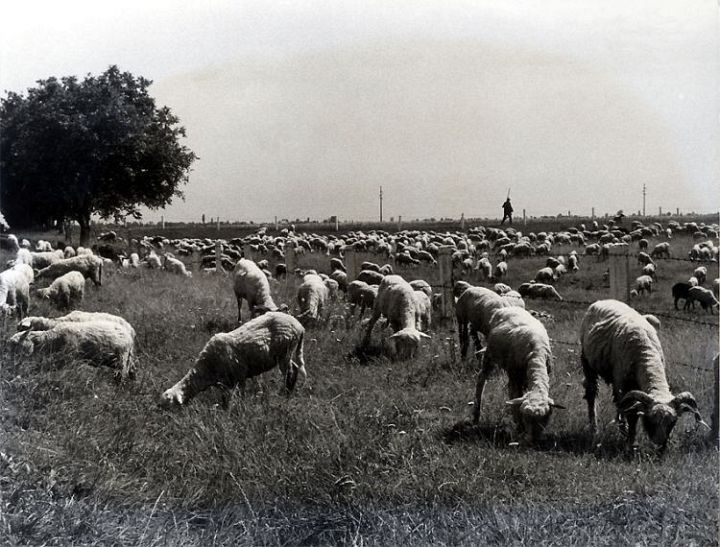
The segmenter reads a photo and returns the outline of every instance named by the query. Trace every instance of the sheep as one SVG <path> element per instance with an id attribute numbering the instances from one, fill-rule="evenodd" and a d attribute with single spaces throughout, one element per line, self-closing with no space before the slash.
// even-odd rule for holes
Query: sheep
<path id="1" fill-rule="evenodd" d="M 492 266 L 488 258 L 484 257 L 480 258 L 477 264 L 474 269 L 480 271 L 483 280 L 490 280 L 492 277 Z"/>
<path id="2" fill-rule="evenodd" d="M 430 329 L 432 321 L 432 298 L 425 292 L 420 290 L 414 289 L 413 297 L 414 295 L 416 314 L 416 320 L 417 330 L 425 332 Z"/>
<path id="3" fill-rule="evenodd" d="M 373 327 L 381 315 L 385 317 L 395 333 L 387 339 L 391 355 L 402 360 L 413 357 L 417 350 L 421 338 L 431 338 L 417 329 L 416 317 L 415 292 L 408 282 L 398 275 L 390 275 L 384 277 L 378 288 L 378 293 L 374 303 L 372 316 L 368 324 L 363 343 L 364 347 L 369 345 Z"/>
<path id="4" fill-rule="evenodd" d="M 340 270 L 334 270 L 329 277 L 336 282 L 337 282 L 339 290 L 346 292 L 348 288 L 348 284 L 347 273 Z"/>
<path id="5" fill-rule="evenodd" d="M 297 302 L 300 309 L 297 319 L 306 327 L 310 325 L 315 325 L 319 320 L 329 296 L 329 290 L 320 276 L 311 274 L 304 277 L 302 284 L 298 287 L 297 298 Z"/>
<path id="6" fill-rule="evenodd" d="M 377 295 L 378 287 L 369 285 L 367 283 L 357 280 L 348 283 L 347 292 L 348 303 L 350 304 L 350 316 L 354 315 L 355 308 L 359 305 L 360 307 L 360 317 L 362 318 L 366 309 L 373 308 L 375 299 Z"/>
<path id="7" fill-rule="evenodd" d="M 56 250 L 58 251 L 38 252 L 30 252 L 30 265 L 37 269 L 45 268 L 64 259 L 63 251 Z"/>
<path id="8" fill-rule="evenodd" d="M 599 377 L 612 385 L 613 397 L 619 416 L 623 422 L 627 421 L 627 447 L 635 447 L 637 419 L 642 416 L 644 427 L 650 439 L 664 450 L 678 416 L 684 412 L 692 412 L 698 422 L 703 423 L 693 395 L 687 391 L 673 397 L 666 379 L 664 354 L 655 329 L 646 319 L 631 307 L 616 300 L 602 300 L 591 304 L 583 318 L 580 331 L 581 351 L 581 363 L 585 378 L 584 384 L 591 431 L 595 434 L 597 428 L 595 402 Z"/>
<path id="9" fill-rule="evenodd" d="M 519 307 L 525 310 L 525 303 L 521 295 L 517 291 L 511 290 L 502 294 L 501 298 L 505 301 L 511 306 L 515 307 Z"/>
<path id="10" fill-rule="evenodd" d="M 34 283 L 34 272 L 31 266 L 24 263 L 19 263 L 21 264 L 16 264 L 11 267 L 10 270 L 19 272 L 25 277 L 26 281 L 30 284 Z"/>
<path id="11" fill-rule="evenodd" d="M 695 307 L 695 301 L 700 302 L 703 310 L 707 310 L 709 313 L 713 313 L 713 308 L 720 305 L 718 301 L 711 290 L 698 286 L 688 288 L 687 298 L 685 302 L 684 309 L 687 310 L 692 306 L 693 310 Z"/>
<path id="12" fill-rule="evenodd" d="M 343 272 L 347 272 L 347 270 L 342 260 L 338 258 L 335 257 L 330 259 L 330 267 L 331 271 L 334 271 L 339 270 Z"/>
<path id="13" fill-rule="evenodd" d="M 26 271 L 22 269 L 13 269 L 0 272 L 0 305 L 4 313 L 13 312 L 20 318 L 24 317 L 28 312 L 29 300 L 29 284 Z"/>
<path id="14" fill-rule="evenodd" d="M 553 269 L 549 267 L 545 267 L 537 271 L 534 280 L 539 283 L 551 284 L 557 279 L 557 275 Z"/>
<path id="15" fill-rule="evenodd" d="M 568 258 L 568 266 L 572 272 L 576 272 L 579 271 L 578 259 L 578 255 L 570 255 Z"/>
<path id="16" fill-rule="evenodd" d="M 238 306 L 238 323 L 242 323 L 242 315 L 241 311 L 243 298 L 247 302 L 252 317 L 268 311 L 276 311 L 278 308 L 272 299 L 269 282 L 267 278 L 256 264 L 251 260 L 243 258 L 237 262 L 233 275 L 233 287 Z"/>
<path id="17" fill-rule="evenodd" d="M 63 250 L 63 257 L 66 258 L 71 258 L 75 256 L 76 256 L 76 254 L 75 249 L 71 246 L 67 245 Z"/>
<path id="18" fill-rule="evenodd" d="M 670 244 L 667 242 L 663 242 L 655 245 L 653 249 L 650 254 L 650 258 L 658 258 L 663 257 L 670 258 Z"/>
<path id="19" fill-rule="evenodd" d="M 673 285 L 671 290 L 672 292 L 672 296 L 674 299 L 674 306 L 677 311 L 678 308 L 678 300 L 682 299 L 687 301 L 688 296 L 688 292 L 691 286 L 689 283 L 682 282 L 678 282 Z"/>
<path id="20" fill-rule="evenodd" d="M 84 296 L 85 279 L 82 273 L 76 271 L 72 271 L 55 279 L 48 288 L 40 289 L 36 292 L 40 298 L 51 300 L 59 308 L 68 308 L 81 302 Z"/>
<path id="21" fill-rule="evenodd" d="M 496 283 L 493 287 L 493 291 L 502 296 L 503 295 L 513 290 L 512 289 L 512 288 L 506 284 L 502 283 Z"/>
<path id="22" fill-rule="evenodd" d="M 644 294 L 645 292 L 652 293 L 652 289 L 653 281 L 652 277 L 648 275 L 642 275 L 637 277 L 635 281 L 635 289 L 638 294 Z"/>
<path id="23" fill-rule="evenodd" d="M 27 356 L 42 354 L 53 354 L 72 360 L 78 358 L 84 359 L 97 366 L 105 365 L 119 370 L 122 378 L 134 376 L 134 338 L 129 330 L 117 322 L 101 320 L 79 322 L 69 321 L 57 321 L 51 328 L 43 330 L 26 330 L 13 335 L 8 342 L 15 351 Z"/>
<path id="24" fill-rule="evenodd" d="M 654 263 L 651 257 L 647 253 L 643 252 L 639 252 L 637 256 L 638 262 L 639 264 L 643 265 L 652 264 Z"/>
<path id="25" fill-rule="evenodd" d="M 500 308 L 509 307 L 510 303 L 491 290 L 481 287 L 469 287 L 461 294 L 455 304 L 455 309 L 458 326 L 461 358 L 465 359 L 469 343 L 469 336 L 473 338 L 476 351 L 481 349 L 478 333 L 488 336 L 490 319 L 493 313 Z"/>
<path id="26" fill-rule="evenodd" d="M 181 275 L 187 277 L 192 277 L 192 272 L 187 271 L 185 264 L 180 260 L 176 258 L 172 253 L 166 253 L 164 257 L 164 269 L 174 274 Z"/>
<path id="27" fill-rule="evenodd" d="M 466 290 L 472 287 L 472 285 L 465 281 L 460 280 L 456 281 L 453 287 L 453 295 L 456 299 L 460 297 Z"/>
<path id="28" fill-rule="evenodd" d="M 27 317 L 18 323 L 17 330 L 19 332 L 27 330 L 48 330 L 52 328 L 59 322 L 82 322 L 105 321 L 117 323 L 127 330 L 131 337 L 135 339 L 136 333 L 133 327 L 123 318 L 119 316 L 103 312 L 90 312 L 75 310 L 64 316 L 52 319 L 43 317 Z"/>
<path id="29" fill-rule="evenodd" d="M 524 309 L 513 307 L 496 310 L 490 319 L 487 345 L 483 352 L 481 369 L 477 379 L 475 404 L 473 410 L 473 421 L 476 425 L 479 421 L 482 396 L 486 382 L 496 365 L 505 371 L 508 378 L 509 400 L 505 403 L 512 407 L 518 433 L 524 435 L 527 442 L 532 445 L 539 439 L 549 420 L 553 408 L 565 409 L 563 405 L 556 404 L 549 395 L 549 377 L 552 355 L 549 337 L 545 328 L 540 322 Z"/>
<path id="30" fill-rule="evenodd" d="M 642 274 L 645 275 L 650 276 L 655 282 L 657 279 L 656 268 L 655 264 L 648 264 L 642 267 Z"/>
<path id="31" fill-rule="evenodd" d="M 707 269 L 705 266 L 701 266 L 697 268 L 694 271 L 692 276 L 696 278 L 698 280 L 698 284 L 700 285 L 704 284 L 705 281 L 707 276 Z"/>
<path id="32" fill-rule="evenodd" d="M 81 255 L 72 258 L 64 259 L 58 261 L 38 271 L 35 277 L 36 281 L 45 278 L 54 279 L 71 271 L 77 271 L 83 274 L 85 278 L 90 278 L 96 286 L 102 286 L 102 274 L 103 260 L 97 256 L 91 255 Z"/>
<path id="33" fill-rule="evenodd" d="M 563 301 L 563 298 L 552 285 L 540 283 L 523 283 L 518 287 L 518 291 L 521 296 L 531 298 L 554 299 L 559 301 Z"/>
<path id="34" fill-rule="evenodd" d="M 160 258 L 153 249 L 148 254 L 144 259 L 144 261 L 150 269 L 161 269 L 162 265 Z"/>
<path id="35" fill-rule="evenodd" d="M 497 281 L 504 279 L 507 275 L 507 269 L 508 267 L 506 262 L 502 261 L 497 263 L 493 273 L 492 280 Z"/>
<path id="36" fill-rule="evenodd" d="M 425 280 L 419 279 L 418 280 L 414 280 L 410 282 L 410 286 L 416 291 L 420 291 L 424 293 L 431 299 L 433 294 L 431 286 Z"/>
<path id="37" fill-rule="evenodd" d="M 285 391 L 289 394 L 294 390 L 299 376 L 304 383 L 307 376 L 303 352 L 303 345 L 305 330 L 298 320 L 287 314 L 280 312 L 268 312 L 249 321 L 232 332 L 215 334 L 203 348 L 194 364 L 183 378 L 161 395 L 160 404 L 164 407 L 186 405 L 194 396 L 212 386 L 222 386 L 230 390 L 238 384 L 243 391 L 247 379 L 257 376 L 278 366 L 283 377 Z"/>
<path id="38" fill-rule="evenodd" d="M 366 283 L 370 285 L 380 285 L 382 281 L 385 276 L 381 273 L 370 270 L 363 270 L 358 274 L 357 279 Z"/>

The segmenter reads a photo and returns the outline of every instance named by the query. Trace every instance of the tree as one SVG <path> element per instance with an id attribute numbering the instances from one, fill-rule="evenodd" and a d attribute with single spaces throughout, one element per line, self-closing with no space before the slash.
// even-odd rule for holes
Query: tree
<path id="1" fill-rule="evenodd" d="M 79 224 L 81 244 L 88 245 L 91 215 L 120 220 L 126 217 L 141 218 L 140 206 L 156 209 L 171 203 L 173 197 L 183 197 L 181 185 L 187 183 L 191 165 L 197 156 L 179 141 L 187 135 L 168 107 L 156 107 L 155 101 L 148 93 L 151 81 L 112 66 L 99 76 L 88 75 L 81 82 L 75 77 L 51 78 L 37 82 L 37 87 L 29 89 L 26 96 L 11 92 L 0 101 L 0 200 L 9 223 L 15 227 L 76 220 Z"/>

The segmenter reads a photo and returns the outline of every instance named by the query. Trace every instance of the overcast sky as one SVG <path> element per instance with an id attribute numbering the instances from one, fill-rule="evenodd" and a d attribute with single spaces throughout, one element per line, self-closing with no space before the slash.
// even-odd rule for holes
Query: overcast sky
<path id="1" fill-rule="evenodd" d="M 4 3 L 0 23 L 0 90 L 22 92 L 40 78 L 101 72 L 111 64 L 154 81 L 151 93 L 180 117 L 188 132 L 187 143 L 199 156 L 185 190 L 186 201 L 177 200 L 162 213 L 168 220 L 197 220 L 202 213 L 227 219 L 324 218 L 337 213 L 341 218 L 376 219 L 378 186 L 383 185 L 385 217 L 497 216 L 509 187 L 517 213 L 526 208 L 529 215 L 599 212 L 642 209 L 642 183 L 647 185 L 647 210 L 717 211 L 720 163 L 718 6 L 714 0 L 605 0 L 366 2 L 231 1 L 27 1 Z"/>

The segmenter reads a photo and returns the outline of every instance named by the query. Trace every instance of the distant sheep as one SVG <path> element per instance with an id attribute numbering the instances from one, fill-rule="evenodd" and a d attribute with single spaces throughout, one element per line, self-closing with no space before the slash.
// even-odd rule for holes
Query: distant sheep
<path id="1" fill-rule="evenodd" d="M 161 406 L 183 405 L 189 402 L 194 396 L 210 387 L 219 386 L 230 389 L 238 385 L 244 390 L 246 380 L 278 367 L 284 379 L 284 387 L 287 393 L 292 392 L 300 376 L 304 382 L 306 375 L 303 348 L 305 330 L 298 320 L 287 314 L 280 312 L 268 312 L 249 321 L 232 332 L 215 334 L 203 348 L 194 365 L 182 379 L 161 395 Z"/>
<path id="2" fill-rule="evenodd" d="M 656 330 L 645 318 L 632 308 L 616 300 L 603 300 L 594 303 L 588 309 L 581 324 L 580 337 L 582 346 L 581 361 L 585 377 L 584 385 L 591 427 L 594 433 L 597 428 L 595 402 L 600 377 L 612 386 L 613 396 L 620 418 L 627 421 L 629 447 L 635 445 L 637 420 L 642 417 L 644 428 L 652 441 L 664 448 L 679 415 L 689 411 L 703 424 L 695 399 L 690 392 L 686 392 L 673 396 L 666 380 L 664 355 Z"/>
<path id="3" fill-rule="evenodd" d="M 357 280 L 363 281 L 369 285 L 380 285 L 382 281 L 385 276 L 378 272 L 370 270 L 363 270 L 357 275 Z"/>
<path id="4" fill-rule="evenodd" d="M 68 308 L 76 305 L 80 303 L 84 297 L 85 279 L 82 273 L 76 271 L 72 271 L 57 278 L 46 288 L 37 290 L 37 295 L 41 298 L 50 300 L 59 308 Z"/>
<path id="5" fill-rule="evenodd" d="M 655 245 L 650 255 L 651 258 L 670 258 L 671 254 L 670 253 L 670 244 L 667 242 L 663 242 Z"/>
<path id="6" fill-rule="evenodd" d="M 674 306 L 677 311 L 678 308 L 678 301 L 681 299 L 687 302 L 688 296 L 688 292 L 691 287 L 689 283 L 682 282 L 678 282 L 673 285 L 671 290 L 674 301 Z"/>
<path id="7" fill-rule="evenodd" d="M 185 264 L 180 260 L 176 258 L 172 253 L 166 253 L 164 259 L 164 269 L 172 273 L 177 275 L 181 275 L 187 277 L 192 277 L 192 272 L 187 271 Z"/>
<path id="8" fill-rule="evenodd" d="M 638 294 L 644 294 L 646 291 L 648 294 L 652 293 L 653 280 L 651 276 L 647 275 L 642 275 L 637 277 L 635 281 L 635 289 Z"/>
<path id="9" fill-rule="evenodd" d="M 60 276 L 72 271 L 76 271 L 82 273 L 85 278 L 91 279 L 96 286 L 102 285 L 102 278 L 103 260 L 97 256 L 91 255 L 82 255 L 71 258 L 63 259 L 58 261 L 38 271 L 35 277 L 37 281 L 43 279 L 55 279 Z"/>
<path id="10" fill-rule="evenodd" d="M 562 301 L 563 299 L 554 286 L 541 283 L 524 283 L 519 286 L 518 291 L 523 297 L 533 298 L 552 299 Z"/>
<path id="11" fill-rule="evenodd" d="M 518 431 L 531 445 L 538 440 L 547 425 L 553 408 L 566 408 L 555 403 L 549 395 L 549 374 L 552 358 L 550 342 L 546 329 L 539 321 L 523 309 L 512 307 L 497 310 L 491 317 L 489 333 L 476 388 L 476 397 L 473 413 L 474 424 L 479 422 L 482 396 L 486 382 L 495 368 L 499 367 L 507 373 L 509 400 L 505 403 L 511 406 Z"/>
<path id="12" fill-rule="evenodd" d="M 703 310 L 713 313 L 713 309 L 719 306 L 719 303 L 711 290 L 698 286 L 688 288 L 688 295 L 683 309 L 688 310 L 690 307 L 695 308 L 695 302 L 699 302 L 701 305 Z"/>
<path id="13" fill-rule="evenodd" d="M 553 268 L 545 267 L 537 271 L 534 278 L 537 283 L 551 284 L 558 278 Z"/>

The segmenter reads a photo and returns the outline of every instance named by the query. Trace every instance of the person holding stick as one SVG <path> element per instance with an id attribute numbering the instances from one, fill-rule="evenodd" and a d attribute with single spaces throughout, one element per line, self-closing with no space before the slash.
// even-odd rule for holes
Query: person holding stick
<path id="1" fill-rule="evenodd" d="M 512 215 L 513 209 L 509 195 L 509 190 L 508 195 L 506 201 L 502 204 L 503 212 L 503 217 L 501 224 L 502 226 L 507 218 L 512 226 Z"/>

